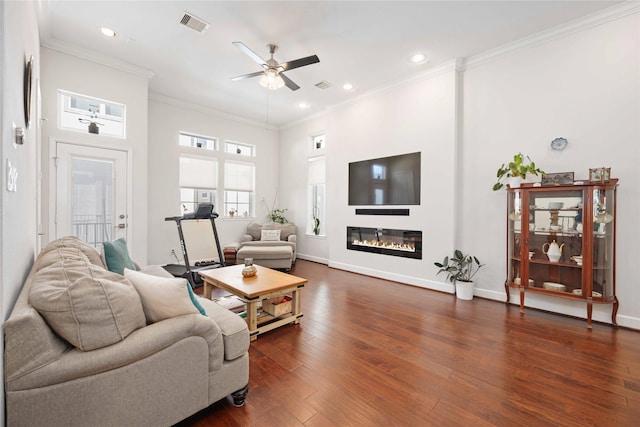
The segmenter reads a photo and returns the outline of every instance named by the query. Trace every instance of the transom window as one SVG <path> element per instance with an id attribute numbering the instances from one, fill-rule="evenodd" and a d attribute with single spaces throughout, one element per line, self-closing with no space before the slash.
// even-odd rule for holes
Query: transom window
<path id="1" fill-rule="evenodd" d="M 225 141 L 225 152 L 230 153 L 251 157 L 255 156 L 255 148 L 253 145 L 245 144 L 240 143 L 231 141 Z"/>
<path id="2" fill-rule="evenodd" d="M 326 136 L 323 134 L 320 134 L 312 136 L 312 149 L 315 150 L 321 150 L 321 149 L 325 148 L 325 144 Z"/>
<path id="3" fill-rule="evenodd" d="M 59 109 L 59 121 L 58 125 L 60 129 L 64 129 L 87 133 L 91 133 L 125 139 L 126 109 L 125 105 L 110 101 L 60 90 L 58 91 Z"/>
<path id="4" fill-rule="evenodd" d="M 217 139 L 215 138 L 200 136 L 181 132 L 179 135 L 179 145 L 189 147 L 200 148 L 213 151 L 217 150 Z"/>

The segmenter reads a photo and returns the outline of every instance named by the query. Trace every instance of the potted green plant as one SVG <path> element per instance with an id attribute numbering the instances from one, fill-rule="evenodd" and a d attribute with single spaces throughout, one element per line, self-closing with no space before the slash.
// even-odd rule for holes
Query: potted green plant
<path id="1" fill-rule="evenodd" d="M 535 162 L 533 162 L 529 156 L 524 156 L 522 153 L 514 154 L 513 160 L 506 164 L 503 163 L 497 172 L 497 181 L 493 187 L 494 191 L 498 190 L 503 187 L 503 179 L 509 179 L 509 184 L 511 188 L 517 188 L 520 186 L 521 180 L 525 178 L 528 173 L 535 175 L 540 173 L 544 173 L 544 171 L 536 167 Z"/>
<path id="2" fill-rule="evenodd" d="M 314 235 L 319 235 L 320 229 L 320 221 L 317 208 L 314 208 L 313 219 L 313 231 Z"/>
<path id="3" fill-rule="evenodd" d="M 477 257 L 470 255 L 466 255 L 461 251 L 456 249 L 452 257 L 445 256 L 443 262 L 435 262 L 434 265 L 440 269 L 437 274 L 443 273 L 447 273 L 447 280 L 454 284 L 456 291 L 456 296 L 461 299 L 468 300 L 472 300 L 474 285 L 473 278 L 475 275 L 484 264 L 481 264 Z"/>
<path id="4" fill-rule="evenodd" d="M 287 218 L 283 214 L 288 210 L 286 209 L 273 209 L 269 211 L 268 216 L 267 216 L 270 221 L 277 223 L 284 224 L 288 222 Z"/>

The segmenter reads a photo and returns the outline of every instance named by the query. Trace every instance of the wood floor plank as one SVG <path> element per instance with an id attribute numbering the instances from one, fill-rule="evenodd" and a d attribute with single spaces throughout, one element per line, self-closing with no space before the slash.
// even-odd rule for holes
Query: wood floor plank
<path id="1" fill-rule="evenodd" d="M 281 327 L 262 335 L 250 345 L 250 391 L 244 408 L 235 408 L 228 397 L 182 422 L 179 426 L 455 426 L 459 425 L 490 426 L 637 426 L 640 422 L 640 332 L 595 323 L 592 331 L 587 329 L 584 320 L 533 310 L 521 316 L 517 306 L 476 298 L 472 301 L 461 301 L 450 295 L 329 268 L 325 265 L 299 260 L 291 273 L 309 280 L 303 292 L 301 324 Z"/>

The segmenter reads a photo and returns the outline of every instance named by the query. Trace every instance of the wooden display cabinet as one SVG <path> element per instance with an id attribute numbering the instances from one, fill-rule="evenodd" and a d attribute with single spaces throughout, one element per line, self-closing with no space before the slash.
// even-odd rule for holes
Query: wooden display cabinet
<path id="1" fill-rule="evenodd" d="M 547 186 L 537 186 L 525 184 L 518 188 L 508 188 L 507 217 L 507 278 L 504 284 L 509 304 L 510 288 L 518 289 L 520 294 L 520 312 L 524 313 L 525 293 L 530 292 L 583 301 L 587 303 L 587 327 L 592 328 L 592 303 L 612 304 L 612 324 L 617 326 L 616 318 L 618 307 L 615 286 L 616 192 L 618 179 L 612 179 L 607 183 L 577 182 L 573 185 Z"/>

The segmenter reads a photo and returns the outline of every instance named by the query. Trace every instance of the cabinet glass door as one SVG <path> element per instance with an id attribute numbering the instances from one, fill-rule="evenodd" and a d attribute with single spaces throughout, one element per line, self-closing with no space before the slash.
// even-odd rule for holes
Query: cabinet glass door
<path id="1" fill-rule="evenodd" d="M 582 265 L 583 229 L 582 225 L 583 219 L 584 198 L 582 190 L 563 190 L 559 191 L 530 191 L 528 203 L 529 213 L 527 224 L 528 230 L 528 238 L 526 246 L 528 261 L 528 286 L 546 291 L 581 295 L 582 291 L 583 276 Z"/>
<path id="2" fill-rule="evenodd" d="M 593 248 L 592 295 L 594 298 L 603 297 L 608 298 L 614 295 L 613 283 L 614 283 L 613 271 L 614 237 L 614 220 L 615 204 L 614 192 L 610 189 L 594 188 L 592 197 L 593 205 Z"/>
<path id="3" fill-rule="evenodd" d="M 509 192 L 508 205 L 508 252 L 509 256 L 507 277 L 509 282 L 518 284 L 521 274 L 521 252 L 522 230 L 522 193 L 518 191 Z"/>

